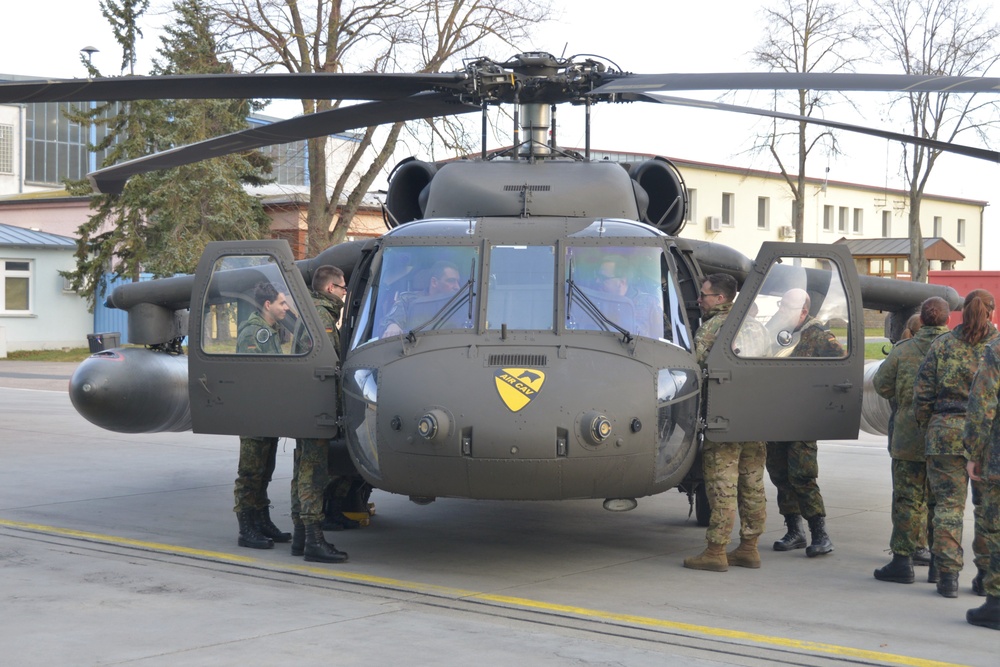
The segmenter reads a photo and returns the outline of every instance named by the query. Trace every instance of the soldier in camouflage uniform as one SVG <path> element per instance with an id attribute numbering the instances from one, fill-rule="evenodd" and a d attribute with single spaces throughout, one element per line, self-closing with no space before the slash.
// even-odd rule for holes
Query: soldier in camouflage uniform
<path id="1" fill-rule="evenodd" d="M 1000 392 L 1000 337 L 986 346 L 970 389 L 966 415 L 967 419 L 963 435 L 968 460 L 966 470 L 973 482 L 980 484 L 981 518 L 980 526 L 986 557 L 982 587 L 987 600 L 981 607 L 967 611 L 966 618 L 968 623 L 1000 630 L 1000 416 L 997 409 Z"/>
<path id="2" fill-rule="evenodd" d="M 764 531 L 766 515 L 763 476 L 765 453 L 764 442 L 716 443 L 705 441 L 703 447 L 703 468 L 704 482 L 711 510 L 707 536 L 708 547 L 701 554 L 685 559 L 683 564 L 686 568 L 713 571 L 727 571 L 729 565 L 759 569 L 761 562 L 757 546 L 758 537 Z M 705 361 L 721 327 L 730 312 L 737 288 L 736 280 L 727 274 L 711 274 L 703 282 L 698 302 L 703 314 L 703 322 L 693 337 L 697 362 L 704 367 Z M 738 509 L 740 519 L 740 546 L 727 554 L 724 549 L 729 542 Z"/>
<path id="3" fill-rule="evenodd" d="M 344 562 L 349 558 L 347 553 L 337 550 L 335 546 L 326 542 L 322 527 L 324 519 L 323 507 L 325 490 L 329 482 L 328 466 L 330 441 L 326 439 L 296 439 L 291 488 L 291 511 L 294 528 L 291 550 L 292 555 L 302 555 L 307 562 Z M 340 349 L 338 324 L 344 303 L 343 298 L 346 294 L 346 285 L 343 270 L 332 266 L 321 266 L 314 271 L 311 284 L 311 297 L 325 331 L 338 354 Z"/>
<path id="4" fill-rule="evenodd" d="M 997 337 L 997 329 L 990 321 L 994 308 L 994 298 L 985 290 L 975 290 L 965 297 L 962 324 L 933 342 L 918 372 L 914 389 L 914 411 L 918 425 L 926 430 L 927 477 L 934 503 L 931 547 L 934 563 L 939 572 L 938 593 L 949 598 L 957 597 L 958 575 L 963 566 L 962 534 L 964 513 L 969 483 L 966 452 L 962 437 L 971 382 L 987 344 Z M 975 520 L 976 536 L 973 543 L 977 567 L 981 573 L 987 565 L 981 528 L 982 512 L 976 504 Z M 979 484 L 973 482 L 973 503 L 979 500 Z M 974 587 L 979 592 L 982 588 L 982 575 L 977 575 Z"/>
<path id="5" fill-rule="evenodd" d="M 834 547 L 825 529 L 825 507 L 817 481 L 818 473 L 817 443 L 813 441 L 767 442 L 766 467 L 771 481 L 777 488 L 778 504 L 788 529 L 785 535 L 773 544 L 774 551 L 786 551 L 805 547 L 807 556 L 812 557 L 832 552 Z M 798 338 L 790 357 L 830 357 L 837 358 L 845 356 L 844 350 L 833 334 L 819 321 L 810 315 L 811 298 L 805 290 L 795 288 L 783 293 L 775 319 L 788 323 L 793 329 L 793 341 Z M 811 533 L 811 543 L 807 546 L 801 523 L 801 517 L 806 517 Z"/>
<path id="6" fill-rule="evenodd" d="M 875 392 L 896 404 L 889 441 L 889 450 L 892 460 L 892 521 L 893 527 L 890 544 L 893 556 L 891 563 L 874 571 L 874 577 L 879 580 L 900 583 L 914 583 L 913 556 L 926 540 L 928 513 L 925 444 L 925 432 L 917 425 L 913 408 L 913 389 L 917 372 L 934 340 L 948 331 L 946 324 L 950 309 L 946 301 L 939 297 L 931 297 L 923 302 L 919 316 L 922 326 L 913 337 L 899 342 L 890 352 L 873 377 Z"/>
<path id="7" fill-rule="evenodd" d="M 240 532 L 238 544 L 244 547 L 261 549 L 272 548 L 275 542 L 288 542 L 292 534 L 280 531 L 269 518 L 270 501 L 267 494 L 267 488 L 275 469 L 278 437 L 250 436 L 241 436 L 237 479 L 234 486 L 235 506 Z M 259 310 L 251 315 L 239 328 L 235 352 L 241 354 L 282 354 L 278 321 L 285 319 L 289 308 L 285 295 L 281 293 L 268 281 L 256 284 L 254 295 Z"/>

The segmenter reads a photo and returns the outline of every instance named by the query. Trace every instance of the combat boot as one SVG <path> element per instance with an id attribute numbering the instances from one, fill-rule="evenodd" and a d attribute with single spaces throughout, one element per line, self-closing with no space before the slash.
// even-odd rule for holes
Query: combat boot
<path id="1" fill-rule="evenodd" d="M 797 514 L 785 515 L 785 522 L 788 528 L 787 533 L 773 544 L 773 549 L 777 551 L 788 551 L 796 549 L 805 548 L 807 544 L 801 521 L 801 516 Z"/>
<path id="2" fill-rule="evenodd" d="M 942 596 L 948 598 L 957 598 L 958 594 L 958 572 L 945 572 L 941 571 L 939 577 L 937 584 L 937 592 Z"/>
<path id="3" fill-rule="evenodd" d="M 280 531 L 271 520 L 269 514 L 269 507 L 264 508 L 256 511 L 259 532 L 277 543 L 286 543 L 290 541 L 292 537 L 291 533 Z"/>
<path id="4" fill-rule="evenodd" d="M 919 547 L 912 555 L 912 564 L 915 566 L 929 566 L 931 558 L 931 554 L 928 548 L 924 547 Z"/>
<path id="5" fill-rule="evenodd" d="M 303 556 L 305 545 L 305 527 L 302 522 L 293 520 L 293 531 L 291 543 L 291 555 L 296 556 Z"/>
<path id="6" fill-rule="evenodd" d="M 979 626 L 1000 630 L 1000 597 L 987 595 L 986 600 L 983 605 L 975 609 L 968 610 L 966 616 L 968 623 Z"/>
<path id="7" fill-rule="evenodd" d="M 305 539 L 304 548 L 304 560 L 311 562 L 339 563 L 348 561 L 348 554 L 336 549 L 334 545 L 328 544 L 322 531 L 321 524 L 317 523 L 304 524 Z"/>
<path id="8" fill-rule="evenodd" d="M 982 569 L 978 569 L 976 577 L 972 580 L 971 589 L 974 594 L 980 596 L 986 596 L 983 579 L 984 579 L 985 573 Z"/>
<path id="9" fill-rule="evenodd" d="M 911 556 L 904 556 L 897 554 L 893 554 L 892 562 L 881 568 L 874 570 L 874 577 L 878 580 L 899 583 L 910 584 L 914 582 L 915 578 Z"/>
<path id="10" fill-rule="evenodd" d="M 757 537 L 746 539 L 742 539 L 738 547 L 726 554 L 726 558 L 729 565 L 742 567 L 756 569 L 761 567 L 761 561 L 757 546 Z"/>
<path id="11" fill-rule="evenodd" d="M 940 575 L 938 567 L 932 554 L 930 561 L 927 579 L 928 583 L 938 583 Z"/>
<path id="12" fill-rule="evenodd" d="M 725 544 L 718 544 L 709 542 L 705 550 L 699 555 L 687 558 L 683 562 L 684 567 L 691 569 L 720 572 L 724 572 L 728 570 L 728 564 L 727 555 L 725 551 Z"/>
<path id="13" fill-rule="evenodd" d="M 258 530 L 253 511 L 242 511 L 237 513 L 239 528 L 238 546 L 257 549 L 266 549 L 273 548 L 274 542 L 269 538 L 261 534 Z"/>
<path id="14" fill-rule="evenodd" d="M 830 553 L 835 549 L 825 530 L 825 517 L 813 517 L 808 520 L 811 534 L 812 542 L 806 549 L 806 554 L 809 558 Z"/>

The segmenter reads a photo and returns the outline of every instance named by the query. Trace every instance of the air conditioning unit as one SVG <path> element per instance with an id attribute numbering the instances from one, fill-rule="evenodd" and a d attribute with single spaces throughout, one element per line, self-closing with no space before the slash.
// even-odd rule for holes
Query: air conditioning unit
<path id="1" fill-rule="evenodd" d="M 794 238 L 795 236 L 795 231 L 793 226 L 789 225 L 785 225 L 780 227 L 779 228 L 779 238 L 783 239 Z"/>
<path id="2" fill-rule="evenodd" d="M 74 292 L 71 279 L 66 277 L 62 277 L 62 292 Z"/>
<path id="3" fill-rule="evenodd" d="M 717 232 L 721 231 L 722 224 L 721 217 L 717 216 L 708 216 L 706 219 L 706 227 L 707 231 L 712 232 Z"/>

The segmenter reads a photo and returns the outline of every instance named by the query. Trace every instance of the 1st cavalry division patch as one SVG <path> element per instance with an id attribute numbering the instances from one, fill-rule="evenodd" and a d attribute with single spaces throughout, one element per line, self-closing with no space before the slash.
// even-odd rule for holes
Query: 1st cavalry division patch
<path id="1" fill-rule="evenodd" d="M 539 394 L 545 379 L 545 373 L 537 369 L 515 368 L 504 368 L 496 371 L 494 378 L 499 395 L 507 407 L 514 412 L 518 412 L 532 401 Z"/>

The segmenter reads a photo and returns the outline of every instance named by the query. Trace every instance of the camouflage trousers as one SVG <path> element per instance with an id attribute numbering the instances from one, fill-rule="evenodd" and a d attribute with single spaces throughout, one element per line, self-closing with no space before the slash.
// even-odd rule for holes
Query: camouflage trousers
<path id="1" fill-rule="evenodd" d="M 984 589 L 988 596 L 1000 596 L 1000 483 L 983 482 L 980 486 L 980 494 L 982 513 L 981 531 L 983 546 L 986 552 L 985 567 L 980 568 L 986 572 L 984 579 Z"/>
<path id="2" fill-rule="evenodd" d="M 291 485 L 291 514 L 294 522 L 297 518 L 304 524 L 322 523 L 325 517 L 323 512 L 324 494 L 329 481 L 328 460 L 329 441 L 325 439 L 297 439 L 293 459 L 293 475 Z"/>
<path id="3" fill-rule="evenodd" d="M 776 486 L 779 511 L 782 516 L 800 515 L 808 520 L 815 517 L 825 517 L 825 508 L 817 481 L 818 473 L 817 442 L 792 441 L 790 442 L 767 442 L 766 468 L 772 483 Z"/>
<path id="4" fill-rule="evenodd" d="M 729 543 L 738 510 L 740 521 L 740 539 L 756 538 L 764 531 L 766 515 L 763 475 L 766 456 L 764 442 L 711 443 L 706 441 L 703 450 L 703 470 L 705 487 L 711 511 L 706 541 L 723 545 Z"/>
<path id="5" fill-rule="evenodd" d="M 892 459 L 891 467 L 893 488 L 891 518 L 893 527 L 890 542 L 890 548 L 893 553 L 903 556 L 912 556 L 917 549 L 927 546 L 929 527 L 927 475 L 927 461 L 913 461 L 898 459 Z"/>
<path id="6" fill-rule="evenodd" d="M 962 571 L 964 550 L 962 546 L 964 517 L 970 481 L 966 469 L 966 458 L 958 455 L 932 455 L 927 457 L 927 477 L 931 495 L 932 519 L 931 550 L 941 572 L 957 572 Z M 973 548 L 975 565 L 981 570 L 987 567 L 987 549 L 983 532 L 984 521 L 981 497 L 983 482 L 973 482 L 974 528 Z"/>
<path id="7" fill-rule="evenodd" d="M 278 438 L 270 437 L 251 437 L 241 436 L 237 478 L 235 482 L 234 491 L 235 502 L 234 511 L 239 512 L 264 509 L 270 506 L 267 490 L 275 468 L 278 445 Z"/>

